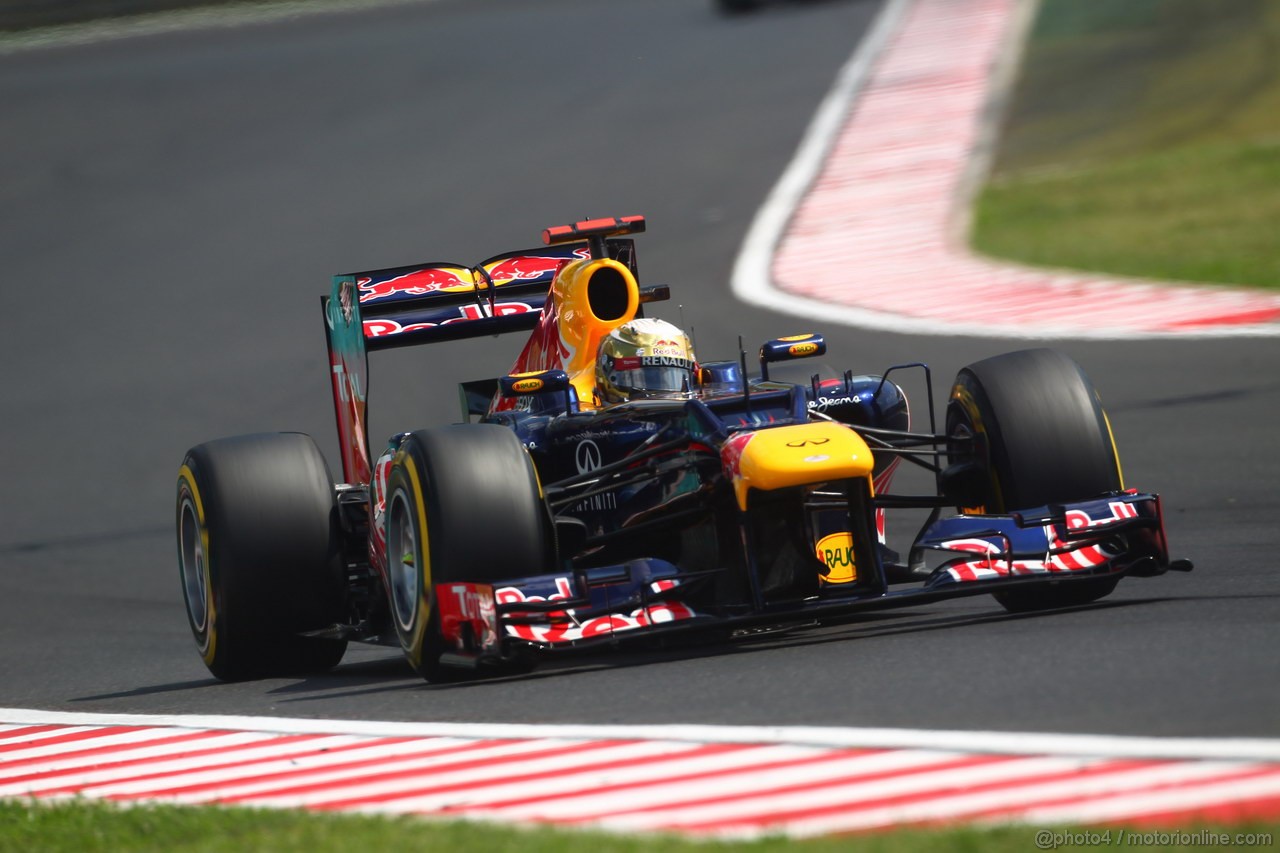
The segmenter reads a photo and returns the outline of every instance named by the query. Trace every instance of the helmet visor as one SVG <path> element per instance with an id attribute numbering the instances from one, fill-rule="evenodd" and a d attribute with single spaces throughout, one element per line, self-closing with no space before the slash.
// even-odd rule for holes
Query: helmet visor
<path id="1" fill-rule="evenodd" d="M 634 395 L 645 395 L 687 393 L 694 388 L 693 369 L 694 365 L 691 360 L 671 357 L 625 357 L 615 359 L 610 376 L 611 383 L 619 389 Z"/>

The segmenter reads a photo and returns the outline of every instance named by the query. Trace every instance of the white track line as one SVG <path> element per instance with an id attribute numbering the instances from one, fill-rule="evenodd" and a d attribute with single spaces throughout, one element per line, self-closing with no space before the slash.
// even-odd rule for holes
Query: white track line
<path id="1" fill-rule="evenodd" d="M 1042 270 L 975 257 L 962 242 L 971 193 L 984 171 L 999 102 L 1034 5 L 1033 0 L 890 0 L 839 76 L 806 133 L 797 154 L 755 218 L 733 269 L 733 290 L 740 299 L 775 311 L 891 332 L 1021 338 L 1125 339 L 1176 336 L 1274 336 L 1280 334 L 1280 296 L 1265 292 Z"/>

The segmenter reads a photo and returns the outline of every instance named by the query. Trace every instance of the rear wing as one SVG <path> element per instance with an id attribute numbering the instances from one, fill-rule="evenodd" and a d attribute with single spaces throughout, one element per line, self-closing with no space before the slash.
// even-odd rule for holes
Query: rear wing
<path id="1" fill-rule="evenodd" d="M 367 484 L 372 476 L 367 424 L 368 352 L 407 346 L 533 330 L 539 322 L 552 283 L 560 269 L 573 260 L 604 256 L 617 260 L 638 276 L 634 239 L 600 236 L 587 229 L 561 234 L 551 229 L 543 238 L 552 245 L 495 255 L 474 267 L 450 262 L 434 262 L 333 276 L 330 294 L 322 297 L 335 412 L 345 483 Z M 643 232 L 643 218 L 607 221 L 620 225 L 609 234 Z"/>
<path id="2" fill-rule="evenodd" d="M 350 284 L 367 351 L 529 330 L 533 330 L 555 275 L 567 262 L 590 257 L 590 249 L 584 242 L 501 254 L 472 267 L 451 263 L 428 263 L 333 277 L 333 295 L 340 297 L 344 287 Z M 624 263 L 636 274 L 634 240 L 609 240 L 609 256 Z"/>

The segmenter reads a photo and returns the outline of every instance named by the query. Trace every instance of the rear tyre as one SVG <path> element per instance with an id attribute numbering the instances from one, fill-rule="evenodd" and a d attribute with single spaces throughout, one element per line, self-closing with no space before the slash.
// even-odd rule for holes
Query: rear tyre
<path id="1" fill-rule="evenodd" d="M 974 437 L 972 457 L 985 472 L 985 506 L 970 509 L 1001 513 L 1090 498 L 1123 488 L 1121 470 L 1108 420 L 1091 381 L 1071 358 L 1051 349 L 1010 352 L 980 361 L 959 371 L 947 409 L 947 435 L 969 433 Z M 1099 578 L 1025 589 L 1009 589 L 993 595 L 1009 612 L 1024 612 L 1089 603 L 1112 592 L 1119 578 Z M 968 461 L 957 450 L 952 461 Z"/>
<path id="2" fill-rule="evenodd" d="M 202 659 L 215 677 L 227 681 L 328 670 L 341 661 L 347 641 L 304 637 L 299 633 L 324 628 L 344 618 L 345 582 L 333 485 L 325 460 L 310 436 L 294 433 L 249 435 L 212 441 L 190 449 L 179 472 L 177 494 L 177 529 L 179 570 L 190 626 Z"/>
<path id="3" fill-rule="evenodd" d="M 387 522 L 388 592 L 391 614 L 403 651 L 412 667 L 430 681 L 448 680 L 460 673 L 440 665 L 443 646 L 433 585 L 451 582 L 493 583 L 541 574 L 555 565 L 554 536 L 538 479 L 530 456 L 510 429 L 494 424 L 463 424 L 416 431 L 405 438 L 388 474 Z"/>

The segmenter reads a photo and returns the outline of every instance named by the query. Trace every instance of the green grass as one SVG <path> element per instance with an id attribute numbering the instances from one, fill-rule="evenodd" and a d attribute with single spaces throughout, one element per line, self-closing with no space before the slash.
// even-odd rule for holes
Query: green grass
<path id="1" fill-rule="evenodd" d="M 976 203 L 973 244 L 980 252 L 1033 264 L 1156 278 L 1280 287 L 1280 0 L 1042 0 L 989 181 Z"/>
<path id="2" fill-rule="evenodd" d="M 313 815 L 302 812 L 201 807 L 146 806 L 122 808 L 98 802 L 64 802 L 50 805 L 0 800 L 0 853 L 144 853 L 195 853 L 199 851 L 304 851 L 310 853 L 389 851 L 445 851 L 452 853 L 714 853 L 725 851 L 824 853 L 925 853 L 952 851 L 963 853 L 1026 853 L 1037 849 L 1037 828 L 1024 826 L 899 831 L 797 841 L 773 838 L 750 842 L 714 842 L 653 835 L 622 836 L 582 831 L 511 828 L 485 824 L 351 815 Z M 1246 826 L 1179 829 L 1180 833 L 1211 832 L 1233 837 L 1238 833 L 1269 833 L 1272 839 L 1280 838 L 1280 824 L 1253 824 Z M 1127 845 L 1126 850 L 1138 845 L 1145 851 L 1187 849 L 1186 845 L 1149 843 Z M 1055 828 L 1056 833 L 1105 833 L 1107 828 L 1076 829 Z M 1057 849 L 1083 849 L 1093 845 L 1062 844 Z M 1271 845 L 1239 845 L 1239 849 L 1257 849 Z M 1156 830 L 1127 830 L 1145 834 Z"/>

